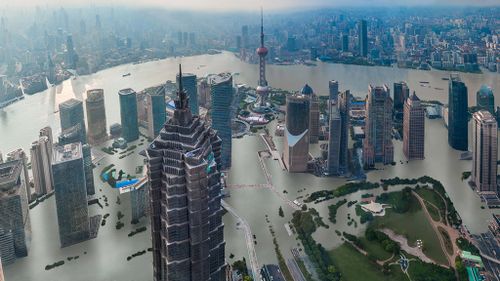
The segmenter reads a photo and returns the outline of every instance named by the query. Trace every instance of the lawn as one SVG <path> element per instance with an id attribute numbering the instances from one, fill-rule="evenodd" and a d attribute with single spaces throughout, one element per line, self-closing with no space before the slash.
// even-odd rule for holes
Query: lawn
<path id="1" fill-rule="evenodd" d="M 439 263 L 447 264 L 447 260 L 440 246 L 439 239 L 428 221 L 426 216 L 416 198 L 413 198 L 408 212 L 402 214 L 397 213 L 390 209 L 386 209 L 386 215 L 382 217 L 376 217 L 373 222 L 373 226 L 376 228 L 388 228 L 401 235 L 405 236 L 408 240 L 410 246 L 414 246 L 417 239 L 421 239 L 425 245 L 423 250 L 426 255 Z"/>
<path id="2" fill-rule="evenodd" d="M 337 268 L 342 274 L 342 280 L 347 281 L 357 281 L 361 280 L 380 281 L 408 281 L 407 277 L 398 269 L 395 266 L 391 275 L 386 275 L 381 271 L 381 267 L 371 262 L 368 258 L 357 251 L 350 245 L 343 244 L 343 245 L 329 252 L 330 256 Z"/>
<path id="3" fill-rule="evenodd" d="M 423 199 L 431 203 L 435 206 L 440 209 L 440 213 L 441 217 L 444 217 L 445 205 L 445 204 L 441 197 L 435 191 L 425 188 L 420 188 L 416 190 L 416 193 L 420 195 Z"/>
<path id="4" fill-rule="evenodd" d="M 429 212 L 429 213 L 434 221 L 439 222 L 441 220 L 440 211 L 435 207 L 428 202 L 426 200 L 425 203 L 426 207 Z"/>

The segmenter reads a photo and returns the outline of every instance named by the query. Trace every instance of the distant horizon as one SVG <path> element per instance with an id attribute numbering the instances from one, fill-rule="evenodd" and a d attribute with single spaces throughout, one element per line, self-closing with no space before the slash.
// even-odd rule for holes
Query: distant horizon
<path id="1" fill-rule="evenodd" d="M 281 12 L 318 9 L 327 8 L 361 8 L 365 7 L 378 8 L 415 8 L 432 7 L 439 8 L 450 7 L 457 8 L 472 7 L 476 8 L 487 7 L 500 7 L 500 1 L 496 0 L 444 0 L 440 1 L 436 0 L 402 0 L 395 5 L 391 0 L 381 0 L 377 1 L 369 0 L 344 0 L 336 1 L 333 5 L 331 0 L 308 0 L 307 2 L 302 0 L 276 0 L 271 3 L 265 1 L 239 0 L 215 0 L 211 1 L 199 0 L 186 0 L 167 3 L 163 0 L 144 0 L 139 3 L 134 0 L 89 1 L 87 0 L 18 0 L 4 5 L 0 11 L 15 8 L 41 7 L 56 8 L 60 7 L 69 8 L 98 7 L 148 8 L 162 8 L 181 11 L 210 12 L 253 12 L 258 11 L 262 5 L 266 11 Z"/>

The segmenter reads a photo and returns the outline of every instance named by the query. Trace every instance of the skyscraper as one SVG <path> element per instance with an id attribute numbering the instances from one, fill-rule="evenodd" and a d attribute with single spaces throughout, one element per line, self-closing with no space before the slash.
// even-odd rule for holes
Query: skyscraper
<path id="1" fill-rule="evenodd" d="M 468 94 L 466 85 L 461 81 L 459 75 L 450 75 L 449 86 L 448 109 L 448 142 L 451 147 L 455 149 L 464 151 L 468 150 Z"/>
<path id="2" fill-rule="evenodd" d="M 82 153 L 84 166 L 85 184 L 87 191 L 87 195 L 94 195 L 95 193 L 95 187 L 93 170 L 93 166 L 91 150 L 91 146 L 88 144 L 83 144 L 82 147 Z"/>
<path id="3" fill-rule="evenodd" d="M 406 82 L 401 81 L 403 82 L 398 82 L 394 83 L 394 113 L 396 118 L 400 120 L 402 119 L 403 111 L 405 106 L 405 102 L 406 100 L 409 96 L 409 88 L 406 83 Z"/>
<path id="4" fill-rule="evenodd" d="M 74 69 L 78 68 L 77 67 L 78 56 L 77 55 L 74 49 L 74 47 L 73 38 L 71 34 L 69 34 L 66 39 L 66 64 L 67 68 Z"/>
<path id="5" fill-rule="evenodd" d="M 137 103 L 136 92 L 129 88 L 127 89 L 123 89 L 119 91 L 120 109 L 121 116 L 122 136 L 127 142 L 130 142 L 138 139 L 139 137 L 138 119 L 137 112 Z"/>
<path id="6" fill-rule="evenodd" d="M 339 90 L 339 85 L 338 81 L 332 80 L 330 81 L 329 82 L 329 98 L 330 104 L 334 103 L 336 104 L 338 100 Z"/>
<path id="7" fill-rule="evenodd" d="M 59 233 L 61 247 L 65 247 L 71 245 L 87 240 L 90 236 L 90 222 L 87 203 L 87 192 L 82 147 L 81 143 L 73 143 L 62 146 L 59 146 L 54 149 L 53 156 L 53 171 L 55 195 Z"/>
<path id="8" fill-rule="evenodd" d="M 349 113 L 351 105 L 351 95 L 349 90 L 340 93 L 338 99 L 338 107 L 341 119 L 341 127 L 340 134 L 341 132 L 340 142 L 339 163 L 340 173 L 344 173 L 348 172 L 349 168 L 348 146 L 349 142 L 350 117 Z"/>
<path id="9" fill-rule="evenodd" d="M 479 91 L 477 92 L 476 97 L 476 105 L 481 109 L 489 111 L 492 115 L 495 115 L 495 103 L 494 99 L 495 99 L 492 88 L 486 85 L 482 85 Z"/>
<path id="10" fill-rule="evenodd" d="M 230 107 L 232 103 L 233 95 L 233 80 L 231 74 L 227 73 L 224 73 L 212 76 L 210 80 L 211 90 L 211 110 L 212 128 L 217 131 L 218 135 L 222 140 L 222 146 L 221 159 L 222 169 L 228 169 L 231 165 L 232 141 L 232 135 Z"/>
<path id="11" fill-rule="evenodd" d="M 255 51 L 259 57 L 259 77 L 258 86 L 256 89 L 257 94 L 260 100 L 258 105 L 261 107 L 266 107 L 266 99 L 269 91 L 268 84 L 265 74 L 265 59 L 268 53 L 268 49 L 264 46 L 264 42 L 263 19 L 263 12 L 261 8 L 261 24 L 260 43 L 260 47 Z"/>
<path id="12" fill-rule="evenodd" d="M 340 151 L 342 122 L 340 113 L 338 107 L 330 100 L 329 124 L 329 136 L 328 149 L 327 170 L 329 175 L 338 175 L 340 172 Z"/>
<path id="13" fill-rule="evenodd" d="M 27 166 L 28 158 L 26 154 L 23 149 L 20 148 L 15 150 L 8 153 L 7 156 L 6 162 L 17 160 L 20 160 L 21 162 L 23 172 L 21 176 L 22 176 L 24 181 L 27 184 L 24 184 L 25 190 L 26 198 L 30 199 L 31 193 L 30 184 L 29 186 L 30 179 Z"/>
<path id="14" fill-rule="evenodd" d="M 162 86 L 160 89 L 154 92 L 147 92 L 146 96 L 148 107 L 147 113 L 148 127 L 148 136 L 152 139 L 158 135 L 166 120 L 166 113 L 165 94 L 165 90 Z"/>
<path id="15" fill-rule="evenodd" d="M 148 161 L 148 176 L 150 184 L 150 199 L 153 266 L 153 281 L 225 281 L 225 244 L 223 232 L 220 177 L 222 141 L 214 130 L 196 115 L 192 115 L 188 106 L 187 94 L 179 84 L 178 97 L 175 101 L 174 115 L 165 125 L 161 133 L 150 145 L 146 152 Z"/>
<path id="16" fill-rule="evenodd" d="M 33 177 L 33 181 L 36 194 L 39 196 L 49 193 L 53 190 L 53 182 L 51 161 L 52 149 L 53 149 L 47 136 L 41 136 L 38 140 L 32 143 L 30 151 L 31 159 L 31 164 Z M 28 199 L 30 196 L 28 193 Z"/>
<path id="17" fill-rule="evenodd" d="M 72 127 L 79 124 L 81 131 L 81 142 L 86 144 L 86 134 L 84 114 L 83 107 L 83 103 L 76 99 L 71 99 L 59 104 L 59 109 L 61 128 L 61 132 Z"/>
<path id="18" fill-rule="evenodd" d="M 498 193 L 497 186 L 497 159 L 498 155 L 497 132 L 497 121 L 489 111 L 481 110 L 473 114 L 473 133 L 472 152 L 473 156 L 472 163 L 473 164 L 471 176 L 472 181 L 479 192 L 493 192 Z"/>
<path id="19" fill-rule="evenodd" d="M 293 95 L 288 95 L 286 99 L 285 133 L 284 139 L 283 160 L 286 167 L 289 172 L 307 172 L 307 163 L 309 159 L 309 136 L 310 98 L 302 94 L 298 93 Z"/>
<path id="20" fill-rule="evenodd" d="M 107 138 L 107 128 L 105 108 L 104 97 L 104 91 L 101 89 L 95 89 L 87 91 L 86 107 L 88 130 L 88 142 L 93 145 L 98 144 L 104 142 Z"/>
<path id="21" fill-rule="evenodd" d="M 349 38 L 348 34 L 344 34 L 343 33 L 341 42 L 342 44 L 342 52 L 348 52 L 349 50 Z"/>
<path id="22" fill-rule="evenodd" d="M 365 57 L 367 57 L 368 51 L 368 47 L 367 28 L 367 21 L 365 20 L 360 20 L 358 23 L 358 44 L 359 52 L 360 56 Z"/>
<path id="23" fill-rule="evenodd" d="M 370 167 L 379 162 L 385 164 L 389 164 L 393 162 L 394 154 L 394 150 L 392 140 L 392 113 L 393 103 L 390 95 L 390 91 L 387 85 L 374 87 L 370 84 L 368 96 L 366 102 L 365 136 L 363 144 L 363 153 L 364 165 Z"/>
<path id="24" fill-rule="evenodd" d="M 182 76 L 182 84 L 184 88 L 188 94 L 189 100 L 189 106 L 192 113 L 192 114 L 197 115 L 199 114 L 198 100 L 197 83 L 197 76 L 193 74 L 189 73 L 183 73 Z M 179 73 L 176 77 L 177 84 L 179 84 Z M 164 120 L 162 123 L 163 124 Z"/>
<path id="25" fill-rule="evenodd" d="M 404 106 L 403 129 L 403 152 L 408 160 L 419 160 L 424 159 L 425 155 L 424 153 L 425 127 L 425 115 L 423 106 L 421 104 L 420 99 L 416 95 L 414 91 L 413 93 L 406 101 Z"/>
<path id="26" fill-rule="evenodd" d="M 319 100 L 317 96 L 314 92 L 312 88 L 307 84 L 301 89 L 301 94 L 305 96 L 310 99 L 309 103 L 310 107 L 309 112 L 310 113 L 309 120 L 309 137 L 310 143 L 318 143 L 319 139 L 319 131 L 320 127 L 319 120 L 320 115 L 319 108 Z"/>
<path id="27" fill-rule="evenodd" d="M 28 208 L 28 200 L 26 192 L 26 185 L 30 184 L 26 180 L 24 174 L 24 167 L 22 159 L 12 159 L 0 164 L 0 229 L 4 230 L 4 235 L 11 235 L 11 239 L 1 241 L 2 247 L 9 247 L 14 249 L 15 257 L 24 257 L 28 254 L 26 238 L 30 231 L 30 226 Z M 9 238 L 5 236 L 2 238 Z"/>
<path id="28" fill-rule="evenodd" d="M 208 79 L 203 78 L 200 82 L 198 86 L 198 90 L 199 96 L 200 106 L 207 108 L 207 109 L 210 108 L 211 97 L 210 96 L 210 86 L 207 80 Z"/>

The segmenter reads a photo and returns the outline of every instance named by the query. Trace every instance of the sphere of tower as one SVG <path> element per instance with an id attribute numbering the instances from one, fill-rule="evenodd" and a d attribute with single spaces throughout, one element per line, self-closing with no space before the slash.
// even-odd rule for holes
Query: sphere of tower
<path id="1" fill-rule="evenodd" d="M 259 56 L 266 56 L 268 53 L 268 49 L 265 47 L 258 47 L 256 51 Z"/>

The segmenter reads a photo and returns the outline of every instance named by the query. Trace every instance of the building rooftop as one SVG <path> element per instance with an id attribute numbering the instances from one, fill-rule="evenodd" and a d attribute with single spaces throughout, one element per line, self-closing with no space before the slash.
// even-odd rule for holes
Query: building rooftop
<path id="1" fill-rule="evenodd" d="M 125 88 L 127 89 L 123 89 L 119 90 L 118 94 L 124 96 L 136 94 L 136 93 L 133 89 L 129 88 Z"/>
<path id="2" fill-rule="evenodd" d="M 182 76 L 183 77 L 195 77 L 196 79 L 196 75 L 192 73 L 184 73 L 183 71 Z M 176 77 L 179 77 L 179 74 L 176 74 Z"/>
<path id="3" fill-rule="evenodd" d="M 104 99 L 104 90 L 102 89 L 92 89 L 87 91 L 87 101 L 93 102 L 94 101 L 99 101 Z"/>
<path id="4" fill-rule="evenodd" d="M 22 170 L 22 162 L 19 158 L 19 160 L 14 160 L 3 163 L 0 164 L 0 189 L 10 188 L 10 187 L 14 186 L 17 181 Z"/>
<path id="5" fill-rule="evenodd" d="M 480 110 L 480 111 L 475 112 L 473 116 L 474 119 L 485 123 L 495 123 L 497 122 L 494 116 L 488 111 L 484 110 Z"/>
<path id="6" fill-rule="evenodd" d="M 81 143 L 73 143 L 62 146 L 58 146 L 54 148 L 54 152 L 53 155 L 54 159 L 53 163 L 56 164 L 81 158 L 82 158 L 82 147 Z"/>
<path id="7" fill-rule="evenodd" d="M 481 97 L 493 96 L 493 92 L 492 88 L 487 85 L 483 84 L 482 86 L 481 84 L 480 90 L 478 92 Z"/>
<path id="8" fill-rule="evenodd" d="M 59 108 L 65 108 L 67 109 L 72 108 L 82 103 L 83 102 L 74 98 L 72 98 L 60 104 L 59 103 Z"/>
<path id="9" fill-rule="evenodd" d="M 209 78 L 210 84 L 218 84 L 226 82 L 232 79 L 232 75 L 229 73 L 222 73 L 215 75 L 211 75 Z"/>

